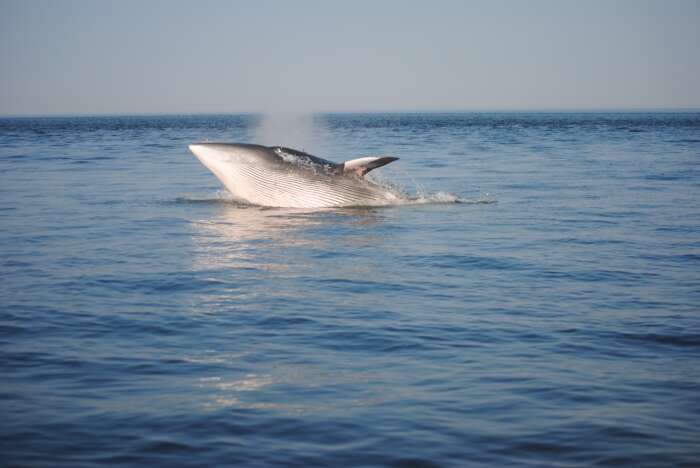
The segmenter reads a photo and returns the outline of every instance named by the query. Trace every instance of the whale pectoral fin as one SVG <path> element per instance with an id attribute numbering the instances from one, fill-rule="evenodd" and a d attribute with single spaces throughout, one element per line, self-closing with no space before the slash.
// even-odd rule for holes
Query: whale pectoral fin
<path id="1" fill-rule="evenodd" d="M 383 156 L 385 157 L 364 157 L 343 162 L 343 172 L 354 172 L 359 176 L 363 176 L 372 170 L 390 163 L 400 158 L 396 157 Z"/>

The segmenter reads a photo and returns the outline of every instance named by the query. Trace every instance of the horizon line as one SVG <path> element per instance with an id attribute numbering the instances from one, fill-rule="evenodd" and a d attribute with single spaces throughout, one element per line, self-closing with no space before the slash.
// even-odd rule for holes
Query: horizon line
<path id="1" fill-rule="evenodd" d="M 574 113 L 587 114 L 607 113 L 618 114 L 651 113 L 700 113 L 700 107 L 662 107 L 616 108 L 609 108 L 510 108 L 488 109 L 433 109 L 421 110 L 417 109 L 393 110 L 357 110 L 331 111 L 327 110 L 307 111 L 247 111 L 208 111 L 186 112 L 126 112 L 72 113 L 36 113 L 0 114 L 0 118 L 4 119 L 21 118 L 64 118 L 87 117 L 141 117 L 174 116 L 243 115 L 257 116 L 262 115 L 335 115 L 372 114 L 492 114 L 509 113 L 516 114 L 535 113 L 570 114 Z"/>

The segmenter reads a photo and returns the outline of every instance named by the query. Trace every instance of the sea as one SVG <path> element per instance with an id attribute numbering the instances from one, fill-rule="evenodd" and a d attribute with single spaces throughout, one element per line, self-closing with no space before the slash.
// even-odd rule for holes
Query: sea
<path id="1" fill-rule="evenodd" d="M 0 118 L 0 465 L 7 467 L 187 466 L 294 467 L 479 467 L 700 466 L 700 113 L 517 112 L 513 113 L 356 113 L 269 116 L 252 114 Z M 338 162 L 368 155 L 392 155 L 401 159 L 373 173 L 376 181 L 401 191 L 406 199 L 391 206 L 309 210 L 256 207 L 234 201 L 218 180 L 188 150 L 188 144 L 205 141 L 283 144 Z"/>

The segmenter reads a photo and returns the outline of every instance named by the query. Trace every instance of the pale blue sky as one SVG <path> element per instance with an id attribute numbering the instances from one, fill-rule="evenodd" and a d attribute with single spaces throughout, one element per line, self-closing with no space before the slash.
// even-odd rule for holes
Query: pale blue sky
<path id="1" fill-rule="evenodd" d="M 700 108 L 700 1 L 391 1 L 314 2 L 308 1 L 64 1 L 0 0 L 0 115 L 33 114 L 170 113 L 288 111 L 472 110 Z"/>

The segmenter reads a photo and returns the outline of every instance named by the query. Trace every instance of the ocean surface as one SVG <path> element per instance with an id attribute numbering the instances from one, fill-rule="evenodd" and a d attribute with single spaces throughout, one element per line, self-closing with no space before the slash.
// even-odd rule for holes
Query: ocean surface
<path id="1" fill-rule="evenodd" d="M 252 115 L 231 115 L 2 118 L 0 122 L 0 462 L 1 466 L 387 466 L 404 467 L 471 466 L 700 466 L 700 113 L 416 113 L 412 114 L 343 114 L 274 118 Z M 233 202 L 216 178 L 189 153 L 186 145 L 201 141 L 285 143 L 337 162 L 370 154 L 391 154 L 401 159 L 377 172 L 383 182 L 400 187 L 412 201 L 387 207 L 310 210 L 260 208 Z"/>

